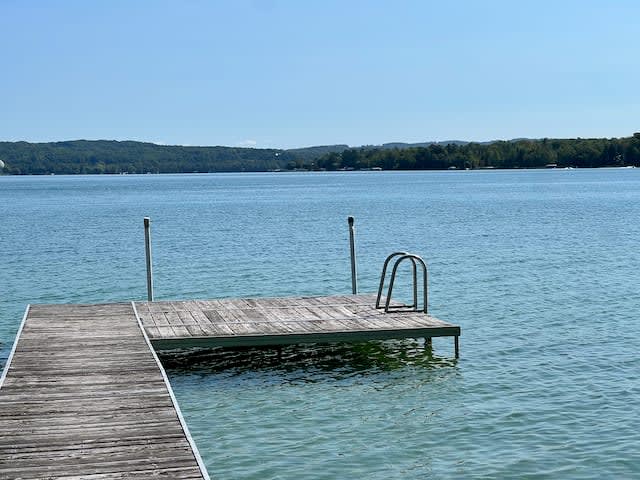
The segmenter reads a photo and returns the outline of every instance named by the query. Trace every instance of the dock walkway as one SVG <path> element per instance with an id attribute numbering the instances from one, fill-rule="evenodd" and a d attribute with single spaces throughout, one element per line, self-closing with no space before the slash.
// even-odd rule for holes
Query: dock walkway
<path id="1" fill-rule="evenodd" d="M 131 304 L 109 304 L 105 305 L 37 305 L 28 308 L 0 385 L 0 479 L 83 478 L 110 479 L 133 478 L 209 479 L 182 419 L 164 372 L 140 327 Z"/>

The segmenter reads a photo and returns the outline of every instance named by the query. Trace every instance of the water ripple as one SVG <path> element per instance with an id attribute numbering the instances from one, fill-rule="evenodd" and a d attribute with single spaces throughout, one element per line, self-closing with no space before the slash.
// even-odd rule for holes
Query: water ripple
<path id="1" fill-rule="evenodd" d="M 146 298 L 141 217 L 152 216 L 157 299 L 323 294 L 350 291 L 346 216 L 356 216 L 361 291 L 376 290 L 382 260 L 391 250 L 404 249 L 423 254 L 429 263 L 431 313 L 462 326 L 460 361 L 453 360 L 451 339 L 434 339 L 432 350 L 417 341 L 344 345 L 181 352 L 162 356 L 187 421 L 214 479 L 459 478 L 640 478 L 639 377 L 640 324 L 637 320 L 640 222 L 640 169 L 608 170 L 477 172 L 429 172 L 360 174 L 222 175 L 90 177 L 0 177 L 1 243 L 0 270 L 0 363 L 4 361 L 27 303 L 123 301 Z"/>

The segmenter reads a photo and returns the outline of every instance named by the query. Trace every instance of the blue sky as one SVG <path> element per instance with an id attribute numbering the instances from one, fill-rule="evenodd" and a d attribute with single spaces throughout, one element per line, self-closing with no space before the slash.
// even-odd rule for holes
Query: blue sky
<path id="1" fill-rule="evenodd" d="M 521 1 L 335 1 L 329 0 L 129 1 L 0 0 L 0 140 L 52 141 L 78 139 L 129 139 L 169 144 L 249 146 L 285 148 L 340 143 L 355 145 L 456 139 L 477 141 L 523 137 L 623 137 L 640 130 L 640 1 Z"/>

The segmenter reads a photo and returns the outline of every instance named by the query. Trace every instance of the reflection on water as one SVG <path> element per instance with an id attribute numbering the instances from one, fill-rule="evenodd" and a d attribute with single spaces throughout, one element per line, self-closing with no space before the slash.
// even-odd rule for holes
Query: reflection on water
<path id="1" fill-rule="evenodd" d="M 210 471 L 218 478 L 268 479 L 291 478 L 303 480 L 351 478 L 423 478 L 434 470 L 430 452 L 440 448 L 442 436 L 454 423 L 451 418 L 460 411 L 460 391 L 464 381 L 455 359 L 437 356 L 429 344 L 420 339 L 407 339 L 358 343 L 312 344 L 277 347 L 218 349 L 164 352 L 161 357 L 193 435 Z"/>
<path id="2" fill-rule="evenodd" d="M 456 366 L 456 359 L 434 355 L 431 343 L 422 339 L 406 339 L 402 340 L 372 341 L 353 343 L 309 344 L 290 345 L 275 347 L 198 348 L 160 351 L 158 353 L 164 367 L 172 374 L 189 373 L 189 374 L 226 373 L 240 374 L 247 371 L 282 372 L 303 371 L 317 373 L 326 372 L 335 377 L 347 376 L 359 373 L 374 373 L 394 370 L 410 366 L 417 366 L 427 369 Z"/>

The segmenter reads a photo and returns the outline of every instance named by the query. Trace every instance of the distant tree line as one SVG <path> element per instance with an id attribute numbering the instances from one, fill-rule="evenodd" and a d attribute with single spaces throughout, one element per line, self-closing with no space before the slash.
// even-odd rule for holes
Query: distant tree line
<path id="1" fill-rule="evenodd" d="M 5 163 L 4 173 L 13 174 L 104 174 L 131 173 L 181 173 L 204 172 L 263 171 L 286 168 L 288 163 L 299 158 L 282 150 L 223 147 L 201 147 L 169 146 L 130 141 L 79 141 L 43 143 L 13 142 L 0 142 L 0 157 Z"/>
<path id="2" fill-rule="evenodd" d="M 313 161 L 313 168 L 332 170 L 381 168 L 385 170 L 416 170 L 498 168 L 542 168 L 547 166 L 572 167 L 640 166 L 640 133 L 636 133 L 633 137 L 614 139 L 555 139 L 500 141 L 486 143 L 446 144 L 448 145 L 434 144 L 424 147 L 392 148 L 374 148 L 368 147 L 347 149 L 339 153 L 328 153 Z"/>
<path id="3" fill-rule="evenodd" d="M 338 145 L 289 150 L 223 147 L 202 147 L 168 146 L 129 141 L 75 141 L 46 143 L 0 142 L 0 158 L 5 164 L 3 172 L 8 174 L 76 174 L 161 173 L 222 172 L 254 172 L 278 170 L 328 170 L 380 168 L 386 170 L 409 170 L 497 168 L 541 168 L 546 166 L 571 167 L 640 166 L 640 132 L 631 137 L 607 139 L 552 139 L 499 141 L 483 143 L 467 143 L 461 142 L 415 146 L 398 144 L 392 146 L 349 148 L 344 145 Z"/>

